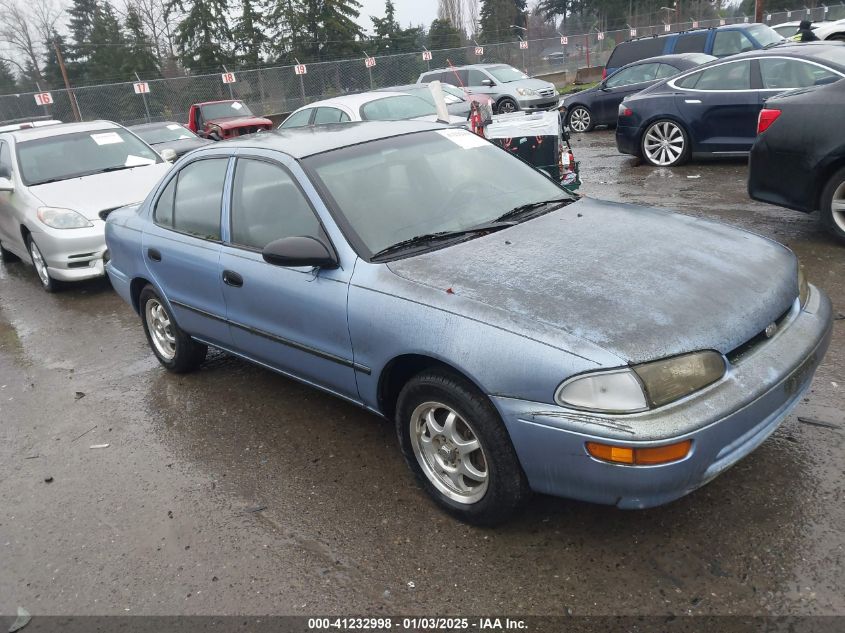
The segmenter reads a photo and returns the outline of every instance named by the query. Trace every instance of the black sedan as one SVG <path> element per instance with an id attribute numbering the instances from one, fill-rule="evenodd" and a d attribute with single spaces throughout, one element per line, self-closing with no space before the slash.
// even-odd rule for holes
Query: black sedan
<path id="1" fill-rule="evenodd" d="M 596 86 L 566 97 L 561 104 L 567 110 L 566 123 L 573 132 L 589 132 L 597 125 L 615 125 L 617 118 L 618 106 L 625 97 L 648 87 L 660 80 L 671 77 L 681 72 L 716 59 L 700 52 L 657 56 L 640 60 L 624 66 Z"/>
<path id="2" fill-rule="evenodd" d="M 200 138 L 183 125 L 175 122 L 158 122 L 131 126 L 129 129 L 160 153 L 167 148 L 175 151 L 177 158 L 192 150 L 208 144 L 214 141 Z"/>
<path id="3" fill-rule="evenodd" d="M 845 110 L 845 79 L 830 85 L 776 96 L 766 101 L 758 122 L 759 135 L 751 151 L 748 190 L 751 198 L 808 213 L 819 209 L 821 222 L 840 239 L 845 240 L 845 128 L 842 124 Z"/>
<path id="4" fill-rule="evenodd" d="M 765 99 L 786 91 L 831 83 L 845 77 L 845 43 L 831 42 L 796 43 L 792 42 L 761 50 L 749 51 L 715 61 L 656 84 L 639 93 L 626 98 L 619 107 L 616 135 L 617 147 L 621 153 L 639 156 L 647 163 L 659 166 L 679 166 L 691 157 L 714 156 L 746 156 L 756 138 L 757 118 Z"/>

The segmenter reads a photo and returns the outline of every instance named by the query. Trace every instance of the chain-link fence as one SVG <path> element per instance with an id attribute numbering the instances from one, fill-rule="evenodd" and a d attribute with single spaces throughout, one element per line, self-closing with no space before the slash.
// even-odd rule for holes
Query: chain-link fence
<path id="1" fill-rule="evenodd" d="M 665 24 L 629 29 L 514 41 L 480 46 L 381 56 L 377 56 L 368 64 L 364 58 L 307 64 L 304 74 L 298 74 L 296 65 L 234 71 L 235 83 L 223 83 L 222 73 L 144 81 L 150 92 L 137 94 L 132 82 L 106 84 L 51 91 L 49 105 L 39 105 L 38 92 L 0 96 L 0 121 L 44 116 L 65 121 L 74 121 L 76 117 L 71 99 L 75 100 L 79 115 L 83 120 L 106 119 L 128 124 L 165 120 L 186 121 L 188 108 L 192 103 L 231 98 L 243 100 L 256 115 L 283 114 L 313 101 L 343 94 L 416 82 L 421 72 L 453 65 L 484 62 L 508 63 L 536 76 L 575 71 L 579 68 L 604 65 L 616 44 L 632 38 L 753 21 L 749 16 Z M 845 4 L 765 15 L 764 23 L 774 26 L 785 22 L 806 19 L 817 21 L 845 18 Z"/>

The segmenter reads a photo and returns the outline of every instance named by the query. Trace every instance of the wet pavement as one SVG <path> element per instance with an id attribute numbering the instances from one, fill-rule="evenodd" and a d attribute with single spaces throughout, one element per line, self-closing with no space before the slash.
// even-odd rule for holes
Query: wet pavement
<path id="1" fill-rule="evenodd" d="M 182 376 L 166 374 L 149 352 L 138 317 L 101 281 L 47 296 L 30 266 L 0 264 L 0 614 L 12 614 L 20 604 L 34 614 L 493 614 L 845 614 L 845 487 L 845 320 L 835 322 L 832 346 L 804 402 L 759 450 L 704 488 L 666 507 L 632 512 L 536 495 L 517 519 L 495 530 L 468 527 L 442 514 L 415 485 L 402 460 L 391 425 L 348 404 L 231 357 L 214 353 L 200 372 Z M 694 164 L 678 169 L 650 168 L 616 153 L 612 132 L 600 131 L 572 139 L 587 195 L 666 207 L 731 223 L 785 242 L 801 257 L 810 280 L 830 293 L 836 312 L 845 312 L 845 249 L 819 227 L 815 218 L 747 200 L 744 162 Z M 835 429 L 798 422 L 798 415 L 829 422 Z"/>

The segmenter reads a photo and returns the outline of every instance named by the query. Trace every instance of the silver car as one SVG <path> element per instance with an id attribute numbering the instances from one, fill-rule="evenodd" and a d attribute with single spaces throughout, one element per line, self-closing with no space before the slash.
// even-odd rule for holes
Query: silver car
<path id="1" fill-rule="evenodd" d="M 497 113 L 507 113 L 523 110 L 528 111 L 547 110 L 558 107 L 558 94 L 554 84 L 534 78 L 507 64 L 477 64 L 437 70 L 423 73 L 418 79 L 418 83 L 431 82 L 436 80 L 464 88 L 473 93 L 489 95 L 493 99 Z"/>
<path id="2" fill-rule="evenodd" d="M 31 260 L 45 290 L 52 293 L 63 282 L 77 281 L 103 276 L 105 250 L 104 225 L 107 215 L 115 208 L 142 201 L 171 165 L 148 145 L 124 127 L 106 120 L 26 129 L 0 134 L 0 257 L 6 262 L 18 259 Z"/>

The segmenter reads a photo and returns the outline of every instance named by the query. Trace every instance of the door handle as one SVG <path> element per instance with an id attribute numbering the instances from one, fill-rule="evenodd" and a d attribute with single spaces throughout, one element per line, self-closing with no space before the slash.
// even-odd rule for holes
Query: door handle
<path id="1" fill-rule="evenodd" d="M 152 248 L 148 248 L 147 254 L 149 259 L 156 262 L 160 262 L 162 258 L 159 250 Z"/>
<path id="2" fill-rule="evenodd" d="M 228 270 L 224 270 L 222 277 L 224 282 L 228 285 L 234 287 L 243 287 L 243 277 L 239 274 L 233 271 Z"/>
<path id="3" fill-rule="evenodd" d="M 685 99 L 685 103 L 692 104 L 700 104 L 702 103 L 701 100 L 695 99 Z"/>

